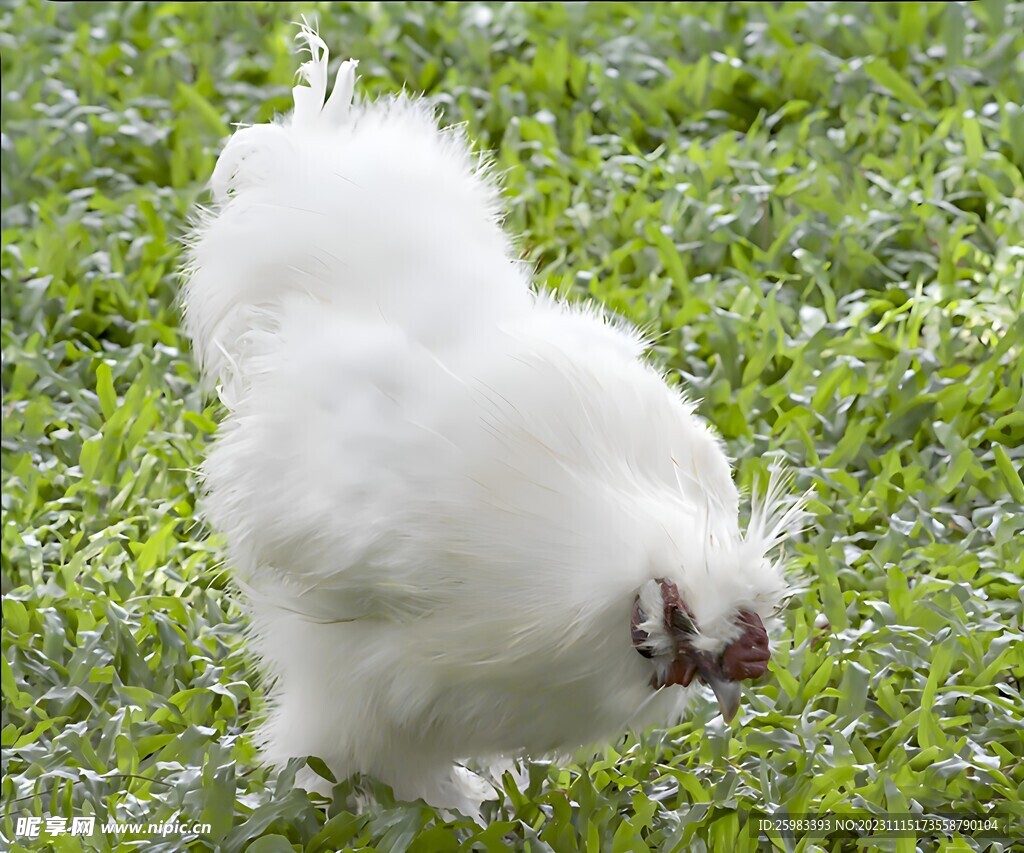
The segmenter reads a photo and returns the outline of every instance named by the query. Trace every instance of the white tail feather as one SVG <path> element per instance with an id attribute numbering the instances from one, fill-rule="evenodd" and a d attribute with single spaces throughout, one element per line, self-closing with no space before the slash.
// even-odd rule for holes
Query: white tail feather
<path id="1" fill-rule="evenodd" d="M 315 30 L 307 24 L 303 24 L 297 38 L 306 41 L 312 57 L 300 67 L 299 73 L 308 86 L 295 86 L 292 91 L 295 107 L 292 121 L 295 126 L 305 128 L 320 126 L 339 126 L 347 121 L 350 115 L 356 77 L 357 60 L 349 60 L 342 63 L 338 72 L 334 88 L 329 98 L 326 94 L 329 54 L 328 47 Z"/>
<path id="2" fill-rule="evenodd" d="M 499 192 L 460 132 L 439 131 L 433 109 L 405 96 L 354 105 L 357 61 L 342 62 L 330 97 L 327 93 L 329 51 L 314 29 L 303 24 L 300 34 L 311 56 L 300 68 L 301 83 L 293 88 L 295 111 L 281 120 L 238 129 L 220 155 L 211 180 L 213 204 L 200 214 L 188 243 L 184 297 L 186 327 L 206 380 L 222 388 L 225 401 L 243 394 L 247 376 L 271 355 L 290 299 L 300 298 L 319 305 L 333 304 L 352 316 L 381 317 L 442 335 L 453 305 L 468 306 L 490 300 L 500 312 L 504 301 L 528 299 L 528 282 L 510 266 L 481 285 L 472 272 L 495 256 L 509 256 L 509 244 L 500 227 Z"/>

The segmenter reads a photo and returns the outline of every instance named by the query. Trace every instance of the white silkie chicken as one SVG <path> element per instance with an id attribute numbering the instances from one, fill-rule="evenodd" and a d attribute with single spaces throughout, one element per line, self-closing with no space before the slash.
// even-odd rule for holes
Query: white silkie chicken
<path id="1" fill-rule="evenodd" d="M 213 207 L 201 213 L 189 247 L 185 322 L 204 375 L 215 383 L 228 413 L 204 468 L 208 519 L 228 538 L 230 559 L 250 614 L 252 640 L 270 678 L 269 714 L 258 737 L 268 760 L 319 755 L 340 778 L 361 770 L 393 786 L 396 796 L 474 812 L 483 794 L 459 763 L 563 751 L 680 717 L 694 679 L 712 687 L 728 719 L 738 709 L 740 681 L 764 673 L 770 653 L 763 621 L 786 589 L 776 549 L 799 512 L 774 483 L 743 534 L 738 526 L 738 495 L 723 448 L 685 400 L 644 359 L 645 343 L 635 330 L 591 308 L 570 305 L 533 288 L 501 225 L 500 191 L 458 130 L 439 130 L 431 108 L 406 96 L 352 105 L 356 63 L 345 62 L 327 99 L 327 47 L 313 31 L 302 31 L 313 56 L 302 68 L 293 115 L 236 131 L 219 158 L 212 179 Z"/>

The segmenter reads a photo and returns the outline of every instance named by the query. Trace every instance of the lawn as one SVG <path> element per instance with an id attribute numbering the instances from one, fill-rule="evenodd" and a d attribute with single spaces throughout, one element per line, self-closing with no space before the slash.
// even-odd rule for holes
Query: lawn
<path id="1" fill-rule="evenodd" d="M 1024 3 L 987 0 L 972 4 L 104 4 L 4 3 L 0 8 L 2 72 L 3 766 L 1 830 L 4 849 L 113 850 L 649 851 L 757 850 L 749 822 L 766 813 L 949 813 L 1000 818 L 1004 840 L 912 833 L 867 849 L 1005 850 L 1024 837 L 1024 600 Z M 361 92 L 422 91 L 494 156 L 505 177 L 509 224 L 542 284 L 574 299 L 597 300 L 652 332 L 658 358 L 722 434 L 744 488 L 758 483 L 773 458 L 787 460 L 799 488 L 815 487 L 809 530 L 791 545 L 796 592 L 784 614 L 770 673 L 727 727 L 707 695 L 679 727 L 630 735 L 595 754 L 529 765 L 529 784 L 508 783 L 485 828 L 377 793 L 380 806 L 358 814 L 348 781 L 330 807 L 291 786 L 297 764 L 276 775 L 257 764 L 248 726 L 261 705 L 220 539 L 203 528 L 195 471 L 214 432 L 220 408 L 199 390 L 176 304 L 182 236 L 232 122 L 260 122 L 288 109 L 296 64 L 293 21 L 314 17 L 335 54 L 360 58 Z M 142 831 L 17 835 L 18 817 L 207 823 L 209 830 L 153 838 Z M 762 850 L 862 850 L 853 839 L 774 834 Z"/>

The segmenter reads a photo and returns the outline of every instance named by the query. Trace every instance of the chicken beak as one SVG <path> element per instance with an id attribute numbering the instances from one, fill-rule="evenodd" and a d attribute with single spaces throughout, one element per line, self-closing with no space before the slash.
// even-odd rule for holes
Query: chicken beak
<path id="1" fill-rule="evenodd" d="M 738 711 L 741 699 L 741 686 L 739 682 L 727 678 L 718 663 L 705 654 L 698 657 L 698 669 L 702 681 L 710 686 L 718 702 L 723 719 L 728 723 L 732 721 Z"/>
<path id="2" fill-rule="evenodd" d="M 713 676 L 705 679 L 714 693 L 718 702 L 723 719 L 728 723 L 734 718 L 739 708 L 741 700 L 741 683 Z"/>

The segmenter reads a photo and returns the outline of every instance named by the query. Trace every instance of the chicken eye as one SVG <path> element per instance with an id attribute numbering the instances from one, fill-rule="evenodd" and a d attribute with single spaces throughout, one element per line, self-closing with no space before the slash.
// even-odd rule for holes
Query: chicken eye
<path id="1" fill-rule="evenodd" d="M 660 578 L 656 580 L 660 583 L 664 605 L 664 620 L 666 629 L 678 634 L 695 635 L 699 632 L 690 609 L 682 597 L 676 584 L 666 579 Z"/>
<path id="2" fill-rule="evenodd" d="M 638 627 L 639 625 L 647 620 L 647 615 L 641 606 L 639 597 L 638 595 L 633 604 L 631 619 L 631 635 L 632 643 L 636 651 L 642 656 L 646 658 L 651 658 L 653 653 L 649 646 L 649 641 L 650 637 L 648 633 Z"/>
<path id="3" fill-rule="evenodd" d="M 676 608 L 672 610 L 671 622 L 673 628 L 682 633 L 693 635 L 698 633 L 696 625 L 691 616 L 684 610 L 680 608 Z"/>

